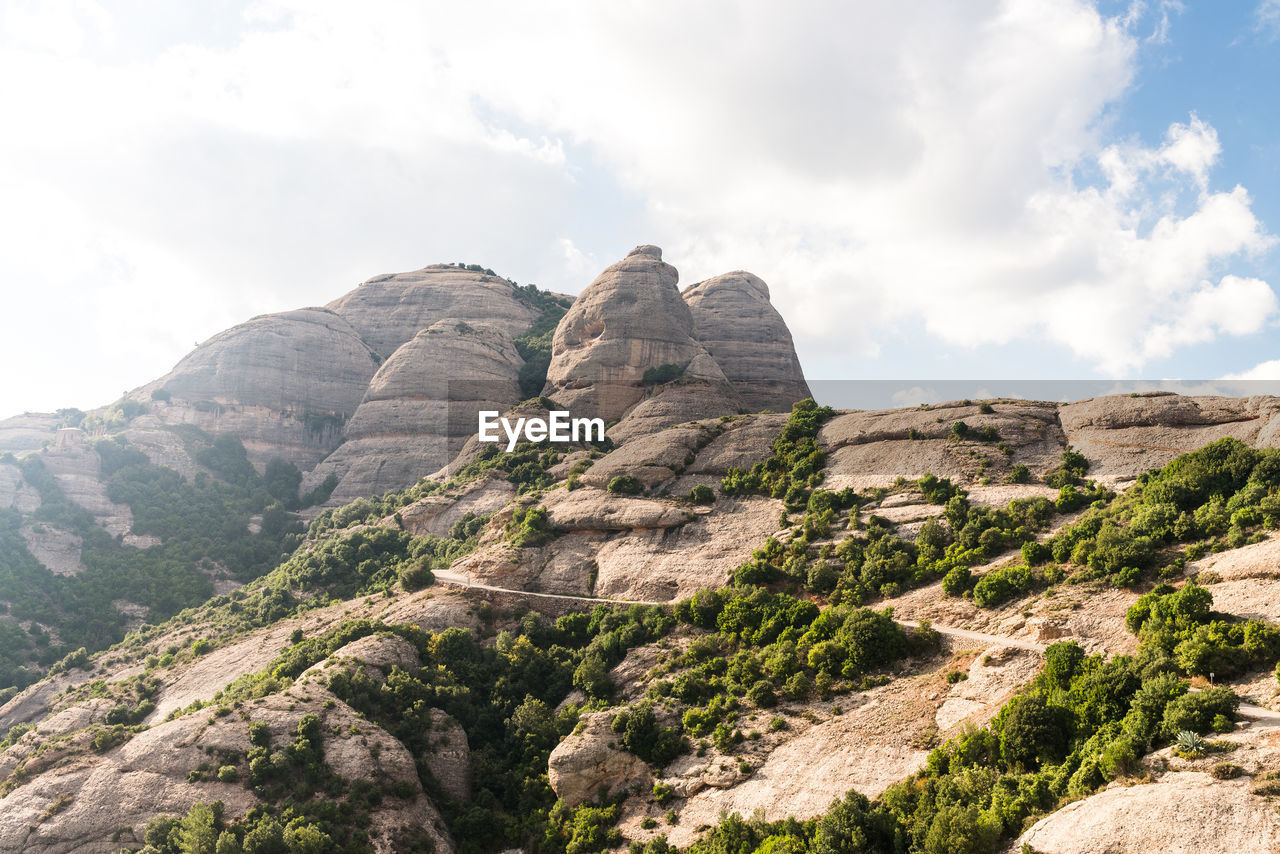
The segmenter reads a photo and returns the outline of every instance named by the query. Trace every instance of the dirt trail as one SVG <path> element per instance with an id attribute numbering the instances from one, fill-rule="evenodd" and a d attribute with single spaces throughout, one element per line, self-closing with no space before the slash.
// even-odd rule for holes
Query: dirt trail
<path id="1" fill-rule="evenodd" d="M 637 600 L 629 600 L 541 593 L 501 587 L 473 582 L 465 575 L 452 570 L 438 570 L 433 573 L 439 581 L 459 586 L 515 595 L 564 601 L 629 605 L 637 604 L 649 606 L 669 606 L 674 603 Z M 1043 652 L 1045 647 L 1030 641 L 932 624 L 932 628 L 943 635 L 976 642 L 989 646 L 1000 646 L 1013 647 L 1039 653 Z M 910 628 L 918 628 L 919 622 L 910 620 L 896 620 L 900 625 Z"/>

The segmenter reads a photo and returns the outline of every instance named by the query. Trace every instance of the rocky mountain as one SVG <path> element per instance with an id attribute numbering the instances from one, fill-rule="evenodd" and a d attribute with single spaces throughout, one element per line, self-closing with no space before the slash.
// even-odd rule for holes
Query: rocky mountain
<path id="1" fill-rule="evenodd" d="M 637 846 L 642 854 L 839 851 L 1106 851 L 1275 850 L 1280 774 L 1280 580 L 1280 400 L 1144 394 L 1061 403 L 1017 400 L 960 401 L 903 409 L 835 412 L 811 402 L 786 329 L 756 276 L 731 272 L 680 291 L 658 248 L 641 245 L 569 302 L 476 269 L 445 266 L 370 281 L 327 307 L 256 318 L 207 341 L 166 376 L 100 411 L 15 419 L 0 429 L 24 453 L 0 456 L 0 850 L 43 852 L 599 852 Z M 537 418 L 554 405 L 611 421 L 607 441 L 482 446 L 473 437 L 478 408 Z"/>

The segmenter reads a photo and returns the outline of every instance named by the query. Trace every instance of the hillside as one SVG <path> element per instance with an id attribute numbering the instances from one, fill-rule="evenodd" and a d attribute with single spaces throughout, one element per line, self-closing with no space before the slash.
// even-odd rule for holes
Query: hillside
<path id="1" fill-rule="evenodd" d="M 0 850 L 40 852 L 501 851 L 784 852 L 1031 851 L 1276 850 L 1280 788 L 1280 534 L 1280 400 L 1138 395 L 1061 404 L 1018 400 L 963 401 L 887 411 L 833 411 L 812 402 L 787 331 L 760 279 L 739 271 L 686 287 L 656 247 L 639 246 L 571 300 L 456 264 L 372 279 L 328 306 L 255 319 L 206 341 L 167 375 L 100 411 L 0 423 L 0 592 Z M 518 444 L 511 453 L 473 439 L 478 408 L 534 416 L 556 406 L 607 419 L 604 442 Z"/>

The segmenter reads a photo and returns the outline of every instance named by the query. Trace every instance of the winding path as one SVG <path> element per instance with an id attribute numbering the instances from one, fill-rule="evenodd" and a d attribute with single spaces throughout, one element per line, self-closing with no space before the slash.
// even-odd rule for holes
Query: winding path
<path id="1" fill-rule="evenodd" d="M 533 592 L 490 585 L 470 581 L 468 576 L 452 570 L 437 570 L 433 573 L 438 581 L 458 586 L 528 597 L 585 603 L 657 606 L 670 606 L 674 603 L 640 600 L 630 600 Z M 1028 640 L 992 635 L 968 630 L 931 624 L 933 629 L 943 635 L 990 645 L 1013 647 L 1043 654 L 1045 646 Z M 918 621 L 896 620 L 903 627 L 914 628 L 919 626 Z"/>

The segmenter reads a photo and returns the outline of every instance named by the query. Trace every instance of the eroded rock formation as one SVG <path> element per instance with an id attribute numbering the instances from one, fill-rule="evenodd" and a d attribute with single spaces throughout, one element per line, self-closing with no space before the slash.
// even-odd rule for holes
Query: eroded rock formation
<path id="1" fill-rule="evenodd" d="M 303 488 L 312 488 L 332 472 L 341 478 L 332 500 L 338 502 L 408 486 L 447 463 L 476 431 L 478 410 L 505 410 L 520 400 L 518 373 L 523 362 L 506 332 L 498 326 L 443 318 L 417 334 L 388 358 L 369 384 L 365 397 L 346 427 L 346 442 L 309 474 Z"/>
<path id="2" fill-rule="evenodd" d="M 387 358 L 420 331 L 447 317 L 474 323 L 486 323 L 499 328 L 512 338 L 519 336 L 539 317 L 540 310 L 521 298 L 512 284 L 501 277 L 438 263 L 416 271 L 373 277 L 325 307 L 346 319 L 379 356 Z"/>
<path id="3" fill-rule="evenodd" d="M 686 410 L 713 395 L 723 399 L 715 405 L 737 407 L 734 392 L 717 363 L 693 337 L 693 316 L 677 290 L 677 269 L 662 261 L 660 248 L 646 245 L 635 248 L 622 260 L 606 269 L 577 299 L 556 330 L 544 393 L 577 415 L 619 420 L 641 401 L 662 396 L 679 401 L 664 405 L 646 423 L 654 429 L 698 416 Z"/>
<path id="4" fill-rule="evenodd" d="M 213 336 L 182 359 L 169 374 L 142 391 L 162 390 L 170 399 L 153 404 L 153 414 L 164 423 L 192 423 L 212 433 L 232 433 L 242 440 L 252 460 L 261 464 L 272 456 L 282 456 L 308 469 L 341 440 L 341 425 L 353 414 L 378 366 L 378 358 L 346 320 L 327 309 L 310 308 L 258 317 Z"/>
<path id="5" fill-rule="evenodd" d="M 693 320 L 693 335 L 710 353 L 731 384 L 743 406 L 750 411 L 772 410 L 779 412 L 789 412 L 794 403 L 810 396 L 788 327 L 771 303 L 768 285 L 750 272 L 735 271 L 696 283 L 684 291 L 682 296 L 689 306 Z"/>

